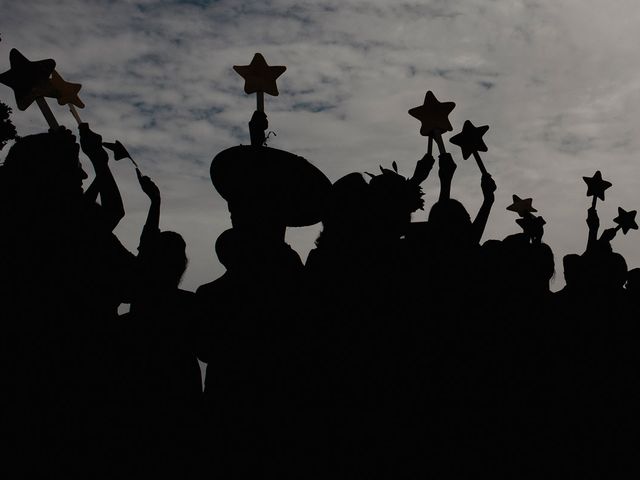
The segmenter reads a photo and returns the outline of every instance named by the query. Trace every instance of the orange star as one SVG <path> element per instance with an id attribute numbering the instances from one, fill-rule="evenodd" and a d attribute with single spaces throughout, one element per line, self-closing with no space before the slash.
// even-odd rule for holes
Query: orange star
<path id="1" fill-rule="evenodd" d="M 78 93 L 81 88 L 81 84 L 78 84 L 67 82 L 54 70 L 50 79 L 51 91 L 46 93 L 45 96 L 57 99 L 59 105 L 63 105 L 72 104 L 79 108 L 84 108 L 84 104 L 78 96 Z"/>
<path id="2" fill-rule="evenodd" d="M 424 136 L 429 136 L 437 129 L 440 133 L 453 130 L 452 126 L 448 118 L 448 116 L 455 107 L 455 102 L 439 102 L 431 91 L 427 91 L 423 105 L 412 108 L 407 112 L 412 116 L 421 122 L 420 134 Z"/>
<path id="3" fill-rule="evenodd" d="M 241 66 L 233 66 L 233 68 L 238 74 L 244 78 L 245 82 L 244 91 L 248 94 L 259 92 L 263 92 L 273 96 L 278 96 L 279 94 L 276 83 L 276 79 L 286 70 L 286 66 L 268 66 L 262 54 L 256 53 L 249 65 Z"/>

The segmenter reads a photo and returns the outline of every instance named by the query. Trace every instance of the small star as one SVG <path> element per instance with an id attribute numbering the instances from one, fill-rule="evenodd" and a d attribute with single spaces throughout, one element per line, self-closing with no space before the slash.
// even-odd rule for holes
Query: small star
<path id="1" fill-rule="evenodd" d="M 635 220 L 636 212 L 635 210 L 631 211 L 626 211 L 620 207 L 618 209 L 618 216 L 613 220 L 622 230 L 625 236 L 630 229 L 638 230 L 638 226 Z"/>
<path id="2" fill-rule="evenodd" d="M 538 211 L 532 207 L 532 198 L 522 199 L 516 195 L 512 196 L 513 201 L 512 205 L 509 206 L 505 209 L 518 213 L 521 217 L 525 217 L 526 214 Z"/>
<path id="3" fill-rule="evenodd" d="M 72 104 L 79 108 L 84 108 L 84 104 L 78 96 L 78 93 L 81 88 L 81 84 L 78 84 L 67 82 L 54 70 L 50 79 L 51 91 L 44 95 L 57 99 L 59 105 L 63 105 Z"/>
<path id="4" fill-rule="evenodd" d="M 586 184 L 588 188 L 587 192 L 587 196 L 594 196 L 599 199 L 605 201 L 605 190 L 613 185 L 609 182 L 602 179 L 601 171 L 597 171 L 593 177 L 582 177 Z"/>
<path id="5" fill-rule="evenodd" d="M 248 94 L 259 92 L 263 92 L 273 96 L 278 96 L 279 94 L 276 83 L 276 79 L 286 70 L 286 66 L 268 66 L 264 58 L 260 53 L 256 53 L 249 65 L 241 66 L 233 66 L 233 68 L 238 74 L 244 78 L 245 82 L 244 91 Z"/>
<path id="6" fill-rule="evenodd" d="M 37 97 L 41 96 L 41 90 L 47 83 L 51 74 L 55 68 L 55 61 L 51 59 L 43 60 L 32 62 L 22 55 L 18 50 L 14 48 L 10 52 L 10 70 L 0 74 L 0 82 L 8 86 L 13 89 L 18 109 L 23 111 L 26 110 Z"/>
<path id="7" fill-rule="evenodd" d="M 435 129 L 441 132 L 453 131 L 453 129 L 448 116 L 455 107 L 455 102 L 439 102 L 431 91 L 427 91 L 423 105 L 412 108 L 407 112 L 412 116 L 421 122 L 420 134 L 423 136 L 428 136 L 432 134 Z"/>
<path id="8" fill-rule="evenodd" d="M 462 155 L 465 160 L 475 152 L 487 152 L 488 149 L 482 138 L 489 128 L 487 125 L 478 127 L 475 126 L 467 119 L 464 124 L 461 132 L 450 138 L 450 142 L 459 146 L 462 150 Z"/>
<path id="9" fill-rule="evenodd" d="M 131 158 L 129 153 L 124 146 L 120 141 L 116 140 L 117 141 L 113 143 L 107 142 L 103 142 L 103 146 L 109 150 L 113 151 L 115 160 L 117 161 L 126 158 Z"/>

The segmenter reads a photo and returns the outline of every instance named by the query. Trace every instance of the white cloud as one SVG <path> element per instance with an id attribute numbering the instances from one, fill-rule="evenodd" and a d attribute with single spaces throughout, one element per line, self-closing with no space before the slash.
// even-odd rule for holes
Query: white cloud
<path id="1" fill-rule="evenodd" d="M 640 145 L 635 131 L 640 122 L 640 76 L 637 58 L 639 7 L 636 1 L 599 2 L 594 0 L 544 1 L 306 1 L 280 0 L 257 2 L 84 1 L 0 0 L 3 21 L 0 63 L 6 69 L 9 48 L 17 47 L 31 59 L 54 57 L 64 78 L 83 84 L 82 96 L 88 106 L 80 115 L 106 138 L 122 140 L 142 166 L 163 187 L 163 226 L 182 232 L 188 242 L 191 262 L 184 284 L 190 289 L 222 273 L 211 251 L 216 236 L 229 225 L 227 208 L 208 181 L 208 162 L 219 150 L 248 140 L 247 124 L 255 101 L 242 93 L 242 81 L 230 67 L 248 63 L 257 50 L 271 63 L 289 66 L 279 83 L 281 96 L 265 99 L 271 129 L 278 132 L 271 145 L 305 155 L 334 180 L 351 171 L 371 170 L 396 159 L 402 172 L 410 174 L 426 143 L 408 109 L 420 103 L 429 88 L 441 99 L 458 103 L 451 117 L 457 130 L 465 119 L 492 126 L 486 137 L 489 152 L 483 156 L 500 189 L 485 237 L 499 238 L 518 229 L 506 208 L 513 193 L 534 198 L 534 204 L 547 220 L 547 240 L 555 252 L 558 267 L 563 254 L 582 250 L 586 239 L 586 190 L 581 178 L 599 169 L 614 185 L 599 209 L 603 227 L 609 226 L 619 204 L 628 210 L 639 207 L 640 173 L 636 156 Z M 113 166 L 124 194 L 128 215 L 117 231 L 125 243 L 134 250 L 147 206 L 128 163 Z M 480 202 L 479 173 L 472 161 L 464 162 L 452 147 L 459 165 L 454 192 L 474 213 Z M 44 129 L 44 123 L 36 110 L 13 115 L 22 135 Z M 640 249 L 633 233 L 614 241 L 631 266 L 640 265 Z M 299 252 L 310 249 L 317 228 L 288 233 Z M 428 203 L 434 199 L 438 187 L 435 175 L 424 184 Z M 72 117 L 55 105 L 57 117 L 71 126 Z M 14 103 L 3 88 L 0 97 Z"/>

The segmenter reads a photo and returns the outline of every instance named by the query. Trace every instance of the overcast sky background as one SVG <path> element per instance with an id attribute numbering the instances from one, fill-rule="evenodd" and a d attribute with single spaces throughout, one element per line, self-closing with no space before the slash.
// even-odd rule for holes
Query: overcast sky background
<path id="1" fill-rule="evenodd" d="M 598 168 L 613 185 L 599 207 L 602 228 L 611 227 L 619 205 L 628 210 L 640 208 L 640 55 L 640 4 L 636 0 L 454 1 L 332 0 L 194 1 L 0 0 L 0 71 L 9 69 L 8 52 L 14 46 L 32 60 L 55 58 L 58 72 L 67 80 L 83 84 L 81 118 L 107 140 L 121 139 L 144 172 L 156 181 L 163 194 L 161 227 L 180 232 L 187 241 L 190 264 L 182 286 L 191 290 L 224 272 L 212 251 L 216 237 L 230 225 L 226 204 L 210 185 L 209 164 L 215 153 L 233 145 L 250 143 L 247 123 L 255 107 L 255 96 L 243 93 L 243 82 L 231 66 L 248 64 L 255 52 L 262 52 L 269 64 L 289 67 L 278 83 L 281 96 L 264 98 L 271 129 L 277 133 L 269 145 L 305 156 L 333 181 L 352 171 L 372 171 L 395 160 L 402 174 L 409 175 L 426 148 L 426 139 L 418 134 L 419 124 L 406 110 L 422 103 L 426 90 L 432 90 L 440 100 L 458 103 L 450 118 L 457 133 L 466 119 L 492 127 L 484 138 L 490 150 L 483 157 L 499 188 L 484 240 L 518 232 L 514 214 L 505 210 L 513 194 L 534 199 L 534 205 L 547 221 L 545 240 L 555 252 L 557 278 L 552 289 L 562 286 L 562 255 L 583 251 L 586 241 L 586 210 L 590 204 L 581 176 L 591 176 Z M 132 165 L 125 160 L 112 164 L 128 211 L 116 232 L 124 244 L 135 252 L 148 204 L 138 185 Z M 480 174 L 473 160 L 463 161 L 458 148 L 449 144 L 458 165 L 452 193 L 474 216 L 481 202 Z M 47 127 L 35 104 L 27 112 L 14 111 L 13 119 L 21 136 L 42 131 Z M 630 267 L 640 266 L 640 232 L 617 236 L 613 248 L 625 255 Z M 319 230 L 319 226 L 289 230 L 287 238 L 305 259 Z M 438 195 L 437 171 L 423 185 L 428 210 Z M 76 128 L 69 111 L 49 101 L 60 123 Z M 0 99 L 15 108 L 12 91 L 0 85 Z"/>

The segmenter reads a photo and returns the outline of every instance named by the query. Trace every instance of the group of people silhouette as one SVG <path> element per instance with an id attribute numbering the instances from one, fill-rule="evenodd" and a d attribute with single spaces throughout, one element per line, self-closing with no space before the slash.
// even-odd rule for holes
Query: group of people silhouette
<path id="1" fill-rule="evenodd" d="M 395 164 L 377 174 L 350 173 L 331 184 L 305 160 L 263 146 L 266 115 L 257 111 L 250 124 L 252 145 L 233 149 L 213 160 L 213 183 L 229 204 L 232 227 L 217 238 L 214 251 L 227 272 L 192 293 L 178 288 L 187 265 L 186 244 L 180 233 L 160 230 L 161 192 L 150 178 L 136 172 L 150 205 L 137 253 L 129 252 L 112 232 L 126 213 L 100 136 L 81 123 L 78 140 L 66 127 L 16 139 L 0 169 L 0 284 L 3 325 L 2 348 L 10 441 L 5 450 L 24 474 L 40 478 L 208 477 L 213 478 L 422 478 L 423 472 L 445 472 L 453 479 L 470 472 L 520 471 L 519 478 L 542 473 L 542 459 L 561 457 L 583 466 L 596 448 L 584 448 L 590 433 L 603 428 L 594 414 L 637 403 L 637 321 L 640 277 L 611 246 L 612 231 L 600 234 L 596 207 L 588 209 L 585 252 L 565 256 L 561 266 L 567 286 L 553 294 L 548 287 L 558 269 L 551 248 L 543 241 L 544 223 L 524 212 L 523 231 L 499 240 L 482 240 L 494 200 L 495 182 L 488 173 L 481 176 L 482 203 L 475 216 L 449 194 L 457 165 L 450 153 L 420 158 L 410 179 L 398 174 Z M 286 227 L 320 221 L 323 229 L 305 263 L 285 241 Z M 421 184 L 437 169 L 441 194 L 424 221 L 412 221 L 412 215 L 425 207 Z M 91 162 L 96 177 L 86 189 L 80 149 Z M 198 359 L 208 365 L 203 389 Z M 130 304 L 129 313 L 118 315 L 119 305 Z"/>

